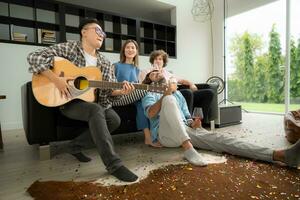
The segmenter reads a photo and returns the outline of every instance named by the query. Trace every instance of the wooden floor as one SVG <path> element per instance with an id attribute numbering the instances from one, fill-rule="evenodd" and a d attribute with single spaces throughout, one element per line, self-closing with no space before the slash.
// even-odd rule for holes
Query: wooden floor
<path id="1" fill-rule="evenodd" d="M 119 182 L 107 174 L 105 169 L 95 149 L 86 150 L 87 155 L 93 158 L 91 162 L 82 164 L 78 162 L 71 156 L 63 152 L 64 143 L 51 144 L 52 160 L 40 161 L 37 147 L 28 145 L 25 138 L 23 130 L 10 130 L 8 131 L 3 131 L 4 151 L 0 152 L 0 199 L 3 200 L 31 199 L 25 191 L 35 180 L 95 180 L 102 181 L 109 180 L 111 185 Z M 123 135 L 114 137 L 116 149 L 126 166 L 137 173 L 140 176 L 146 176 L 147 170 L 155 168 L 162 165 L 179 162 L 183 162 L 181 149 L 177 148 L 167 148 L 157 149 L 149 147 L 143 144 L 143 137 L 142 133 L 132 133 L 134 134 Z M 242 137 L 263 145 L 276 149 L 285 147 L 289 145 L 284 137 L 283 128 L 283 116 L 243 113 L 243 124 L 217 129 L 218 134 L 230 134 L 235 137 Z M 222 156 L 218 156 L 222 161 Z"/>

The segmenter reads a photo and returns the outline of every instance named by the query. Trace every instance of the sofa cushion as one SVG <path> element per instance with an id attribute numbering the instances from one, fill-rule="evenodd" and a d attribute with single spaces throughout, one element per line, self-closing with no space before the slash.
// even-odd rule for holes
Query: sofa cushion
<path id="1" fill-rule="evenodd" d="M 131 105 L 121 106 L 116 106 L 112 108 L 117 112 L 121 119 L 121 124 L 119 128 L 112 133 L 113 134 L 127 133 L 131 132 L 135 132 L 137 131 L 136 124 L 136 106 L 133 104 L 129 104 Z"/>

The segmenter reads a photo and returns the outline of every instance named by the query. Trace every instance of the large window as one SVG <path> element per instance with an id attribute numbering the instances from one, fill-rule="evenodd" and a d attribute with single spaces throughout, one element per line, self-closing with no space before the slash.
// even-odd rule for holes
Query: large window
<path id="1" fill-rule="evenodd" d="M 290 103 L 289 110 L 293 110 L 298 109 L 300 108 L 300 23 L 299 19 L 300 15 L 299 11 L 300 5 L 300 1 L 298 0 L 291 0 L 290 11 L 290 65 Z"/>
<path id="2" fill-rule="evenodd" d="M 225 42 L 226 64 L 227 98 L 231 101 L 241 104 L 243 108 L 250 111 L 283 113 L 285 109 L 284 86 L 285 79 L 286 39 L 286 0 L 280 0 L 262 5 L 257 5 L 252 8 L 244 9 L 240 7 L 230 8 L 230 4 L 225 5 L 230 12 L 227 13 L 226 22 Z M 290 109 L 295 109 L 300 107 L 300 103 L 299 99 L 300 93 L 300 76 L 295 74 L 300 74 L 299 64 L 300 54 L 292 59 L 291 64 L 291 100 Z M 300 31 L 294 29 L 300 29 L 299 23 L 297 19 L 300 17 L 296 10 L 300 5 L 292 5 L 293 9 L 291 17 L 295 25 L 291 25 L 291 48 L 291 55 L 295 55 L 296 50 L 299 47 Z M 299 4 L 299 0 L 293 0 L 294 4 Z M 298 58 L 298 64 L 295 63 Z"/>

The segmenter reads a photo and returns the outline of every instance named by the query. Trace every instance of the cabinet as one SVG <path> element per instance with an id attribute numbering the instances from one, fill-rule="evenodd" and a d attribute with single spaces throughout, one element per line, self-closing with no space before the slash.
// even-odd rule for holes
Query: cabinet
<path id="1" fill-rule="evenodd" d="M 47 1 L 39 1 L 27 0 L 28 1 L 15 0 L 7 1 L 0 1 L 0 36 L 1 42 L 10 42 L 24 44 L 48 44 L 55 43 L 61 41 L 59 35 L 60 37 L 59 13 L 59 9 L 58 4 L 46 2 Z M 41 36 L 42 32 L 45 37 L 45 42 Z M 43 32 L 47 30 L 47 33 Z"/>
<path id="2" fill-rule="evenodd" d="M 161 49 L 165 50 L 170 56 L 171 57 L 176 57 L 176 40 L 175 42 L 176 34 L 176 27 L 174 26 L 169 26 L 152 23 L 144 21 L 140 21 L 140 39 L 141 53 L 148 54 L 154 50 Z"/>
<path id="3" fill-rule="evenodd" d="M 136 18 L 132 18 L 98 10 L 55 1 L 45 0 L 0 0 L 0 42 L 5 42 L 21 44 L 38 45 L 45 46 L 69 40 L 79 40 L 80 38 L 78 27 L 81 19 L 87 17 L 98 19 L 107 36 L 101 48 L 102 51 L 119 53 L 122 45 L 127 39 L 133 39 L 137 41 L 140 47 L 140 55 L 148 55 L 152 51 L 158 49 L 163 49 L 172 57 L 176 57 L 176 26 L 166 25 L 146 21 Z"/>

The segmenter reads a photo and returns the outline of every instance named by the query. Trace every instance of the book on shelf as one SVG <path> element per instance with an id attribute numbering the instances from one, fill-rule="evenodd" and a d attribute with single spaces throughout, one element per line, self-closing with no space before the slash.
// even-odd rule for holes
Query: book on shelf
<path id="1" fill-rule="evenodd" d="M 105 50 L 108 51 L 113 51 L 114 50 L 113 45 L 114 47 L 114 43 L 112 42 L 114 42 L 112 38 L 106 38 L 105 41 Z"/>
<path id="2" fill-rule="evenodd" d="M 14 24 L 10 25 L 11 39 L 11 40 L 16 41 L 23 42 L 27 42 L 28 37 L 27 34 L 19 32 L 16 32 L 14 29 L 14 25 L 12 25 Z"/>
<path id="3" fill-rule="evenodd" d="M 27 42 L 27 34 L 17 32 L 13 32 L 12 35 L 13 35 L 12 40 L 17 41 L 23 42 Z"/>
<path id="4" fill-rule="evenodd" d="M 55 31 L 43 29 L 38 29 L 38 43 L 49 44 L 55 44 L 56 42 L 56 35 Z"/>

